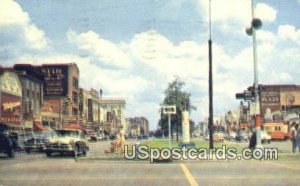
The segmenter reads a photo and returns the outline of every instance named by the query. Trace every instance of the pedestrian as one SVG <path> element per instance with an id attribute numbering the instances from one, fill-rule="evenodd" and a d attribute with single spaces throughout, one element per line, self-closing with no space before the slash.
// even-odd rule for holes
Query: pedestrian
<path id="1" fill-rule="evenodd" d="M 297 141 L 296 137 L 297 135 L 296 124 L 294 123 L 292 123 L 290 131 L 291 133 L 292 148 L 292 152 L 295 153 L 297 146 Z"/>
<path id="2" fill-rule="evenodd" d="M 253 132 L 250 139 L 249 144 L 249 148 L 253 150 L 256 148 L 257 141 L 255 140 L 257 140 L 256 137 L 256 132 L 254 128 L 253 131 Z"/>
<path id="3" fill-rule="evenodd" d="M 297 142 L 297 144 L 299 152 L 300 154 L 300 125 L 298 124 L 297 123 L 295 128 L 297 132 L 296 138 Z"/>
<path id="4" fill-rule="evenodd" d="M 125 144 L 126 140 L 125 139 L 125 135 L 124 126 L 122 125 L 121 124 L 120 129 L 118 136 L 118 144 L 119 150 L 122 156 L 123 154 L 124 156 L 125 150 Z"/>

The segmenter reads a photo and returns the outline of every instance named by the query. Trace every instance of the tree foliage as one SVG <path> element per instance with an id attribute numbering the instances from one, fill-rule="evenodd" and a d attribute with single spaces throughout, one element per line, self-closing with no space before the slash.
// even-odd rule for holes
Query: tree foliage
<path id="1" fill-rule="evenodd" d="M 168 105 L 175 105 L 176 107 L 176 114 L 171 116 L 171 132 L 173 137 L 173 132 L 175 129 L 177 136 L 177 142 L 178 140 L 178 134 L 181 133 L 182 129 L 182 122 L 181 124 L 182 118 L 181 120 L 182 115 L 182 111 L 187 110 L 190 112 L 193 110 L 196 110 L 196 107 L 191 104 L 190 99 L 191 94 L 190 93 L 183 90 L 185 83 L 177 77 L 177 78 L 170 83 L 169 83 L 167 88 L 164 93 L 165 93 L 165 97 L 162 103 L 161 102 L 161 106 Z M 166 137 L 168 134 L 168 116 L 163 114 L 161 111 L 161 117 L 159 123 L 160 128 L 162 129 Z"/>

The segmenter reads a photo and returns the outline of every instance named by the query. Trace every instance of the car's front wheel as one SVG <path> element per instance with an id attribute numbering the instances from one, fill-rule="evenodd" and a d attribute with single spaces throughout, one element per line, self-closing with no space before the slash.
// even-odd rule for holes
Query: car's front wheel
<path id="1" fill-rule="evenodd" d="M 51 156 L 51 152 L 47 151 L 46 153 L 47 157 L 50 157 Z"/>

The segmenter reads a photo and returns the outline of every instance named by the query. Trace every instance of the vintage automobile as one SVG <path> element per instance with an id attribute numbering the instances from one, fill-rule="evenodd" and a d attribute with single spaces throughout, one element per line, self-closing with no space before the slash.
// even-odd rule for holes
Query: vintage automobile
<path id="1" fill-rule="evenodd" d="M 4 153 L 8 155 L 7 156 L 11 158 L 15 156 L 15 152 L 17 148 L 17 142 L 9 133 L 5 131 L 1 131 L 0 134 L 0 153 Z"/>
<path id="2" fill-rule="evenodd" d="M 87 151 L 89 150 L 88 141 L 87 141 L 85 133 L 83 131 L 76 129 L 57 129 L 59 130 L 55 130 L 55 132 L 53 136 L 48 140 L 50 141 L 46 143 L 45 150 L 47 156 L 49 157 L 53 153 L 59 153 L 62 155 L 66 153 L 72 154 L 73 156 L 77 157 L 79 154 L 86 155 Z"/>
<path id="3" fill-rule="evenodd" d="M 220 132 L 217 132 L 213 134 L 213 141 L 218 142 L 224 142 L 224 134 Z"/>
<path id="4" fill-rule="evenodd" d="M 261 143 L 271 143 L 271 137 L 266 131 L 262 130 L 261 133 Z"/>
<path id="5" fill-rule="evenodd" d="M 26 153 L 30 153 L 31 151 L 36 150 L 40 152 L 43 152 L 45 149 L 45 144 L 50 141 L 49 140 L 51 137 L 51 133 L 38 133 L 40 134 L 35 134 L 29 139 L 24 142 L 25 148 Z"/>

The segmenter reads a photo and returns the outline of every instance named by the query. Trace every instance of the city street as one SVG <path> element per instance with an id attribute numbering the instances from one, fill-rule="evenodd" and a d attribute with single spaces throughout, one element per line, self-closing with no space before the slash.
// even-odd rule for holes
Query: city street
<path id="1" fill-rule="evenodd" d="M 219 161 L 215 160 L 207 161 L 183 161 L 170 163 L 150 164 L 149 161 L 101 160 L 83 159 L 80 158 L 76 160 L 70 156 L 66 156 L 62 157 L 58 155 L 48 158 L 44 153 L 36 153 L 26 154 L 23 152 L 19 152 L 14 159 L 9 159 L 4 156 L 0 156 L 0 185 L 6 186 L 13 185 L 109 185 L 203 185 L 240 185 L 245 183 L 253 185 L 294 185 L 300 182 L 300 169 L 298 165 L 299 160 L 284 160 L 262 161 L 251 160 L 249 161 Z M 90 143 L 91 151 L 88 157 L 99 153 L 108 146 L 106 142 Z"/>

